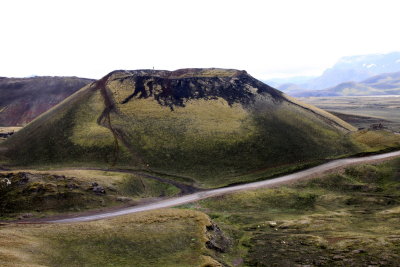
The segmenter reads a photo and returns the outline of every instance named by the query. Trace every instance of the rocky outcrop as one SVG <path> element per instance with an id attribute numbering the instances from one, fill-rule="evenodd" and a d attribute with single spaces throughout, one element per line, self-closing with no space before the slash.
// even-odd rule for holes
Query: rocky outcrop
<path id="1" fill-rule="evenodd" d="M 211 225 L 206 226 L 206 234 L 209 240 L 206 243 L 206 247 L 210 249 L 220 253 L 224 253 L 227 252 L 232 245 L 232 241 L 227 237 L 224 234 L 220 228 L 216 224 L 212 223 Z"/>
<path id="2" fill-rule="evenodd" d="M 93 182 L 90 188 L 89 186 L 89 189 L 95 193 L 95 194 L 100 195 L 106 194 L 106 192 L 103 186 L 99 185 L 97 182 Z"/>

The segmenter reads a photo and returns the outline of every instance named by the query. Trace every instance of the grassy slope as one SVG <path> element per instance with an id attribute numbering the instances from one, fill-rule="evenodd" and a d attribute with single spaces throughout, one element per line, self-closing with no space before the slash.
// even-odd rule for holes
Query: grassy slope
<path id="1" fill-rule="evenodd" d="M 297 105 L 307 109 L 313 112 L 314 113 L 333 121 L 334 122 L 343 127 L 351 131 L 355 131 L 357 129 L 352 125 L 350 124 L 328 112 L 315 106 L 305 103 L 287 95 L 285 95 L 286 99 L 291 102 Z"/>
<path id="2" fill-rule="evenodd" d="M 104 104 L 99 91 L 94 91 L 90 86 L 86 86 L 70 97 L 66 99 L 60 104 L 41 115 L 27 126 L 4 142 L 4 147 L 9 151 L 5 153 L 5 159 L 12 159 L 12 163 L 20 166 L 31 165 L 37 165 L 41 166 L 61 164 L 78 166 L 85 165 L 99 165 L 104 166 L 112 162 L 114 147 L 114 138 L 110 131 L 101 126 L 97 125 L 97 120 L 104 108 Z M 119 151 L 125 151 L 122 146 Z"/>
<path id="3" fill-rule="evenodd" d="M 224 232 L 228 232 L 235 240 L 235 246 L 225 257 L 228 263 L 236 262 L 238 257 L 244 259 L 245 266 L 291 266 L 297 264 L 307 264 L 327 266 L 360 266 L 375 265 L 396 266 L 400 259 L 400 229 L 399 225 L 400 197 L 398 190 L 400 186 L 400 159 L 377 165 L 361 165 L 347 168 L 344 172 L 310 180 L 290 186 L 237 193 L 206 200 L 186 206 L 208 213 Z"/>
<path id="4" fill-rule="evenodd" d="M 143 213 L 87 223 L 82 223 L 55 225 L 7 225 L 0 228 L 0 266 L 6 266 L 152 266 L 158 266 L 162 267 L 175 266 L 221 266 L 208 255 L 212 255 L 212 251 L 206 249 L 205 244 L 208 239 L 206 235 L 206 226 L 211 224 L 209 218 L 203 213 L 192 211 L 168 209 Z"/>

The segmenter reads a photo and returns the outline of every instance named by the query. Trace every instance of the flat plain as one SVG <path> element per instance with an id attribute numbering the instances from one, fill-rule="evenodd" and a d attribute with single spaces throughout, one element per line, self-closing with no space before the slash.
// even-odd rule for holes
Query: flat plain
<path id="1" fill-rule="evenodd" d="M 308 97 L 298 98 L 303 102 L 314 105 L 322 109 L 335 113 L 335 115 L 359 128 L 367 128 L 372 124 L 381 123 L 389 129 L 395 131 L 400 131 L 400 96 L 396 95 L 392 96 L 365 96 L 367 97 L 360 96 L 338 97 Z M 351 116 L 345 116 L 347 115 L 353 115 Z"/>

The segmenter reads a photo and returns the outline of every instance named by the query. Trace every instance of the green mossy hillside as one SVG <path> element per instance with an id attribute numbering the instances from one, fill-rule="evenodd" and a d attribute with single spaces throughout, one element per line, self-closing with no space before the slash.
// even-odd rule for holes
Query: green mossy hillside
<path id="1" fill-rule="evenodd" d="M 145 70 L 131 71 L 116 71 L 85 87 L 29 124 L 0 145 L 0 160 L 4 165 L 41 167 L 82 166 L 136 169 L 178 177 L 185 177 L 199 187 L 209 188 L 264 179 L 276 174 L 290 171 L 338 157 L 395 146 L 399 144 L 400 137 L 387 132 L 386 137 L 390 142 L 372 145 L 356 134 L 349 134 L 354 128 L 331 114 L 296 101 L 252 77 L 245 72 L 219 69 L 185 69 L 173 72 Z"/>

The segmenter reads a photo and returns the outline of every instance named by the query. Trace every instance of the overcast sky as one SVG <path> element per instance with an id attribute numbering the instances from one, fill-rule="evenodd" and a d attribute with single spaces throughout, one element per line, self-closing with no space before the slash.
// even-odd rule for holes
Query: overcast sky
<path id="1" fill-rule="evenodd" d="M 99 78 L 116 69 L 134 69 L 151 68 L 172 70 L 189 67 L 216 67 L 244 69 L 254 76 L 261 79 L 299 75 L 317 75 L 332 65 L 342 56 L 375 53 L 385 53 L 400 50 L 400 0 L 285 0 L 267 1 L 202 0 L 118 1 L 60 0 L 56 1 L 36 0 L 8 0 L 0 2 L 0 22 L 1 28 L 0 51 L 0 76 L 20 77 L 34 75 L 71 75 L 84 77 Z"/>

